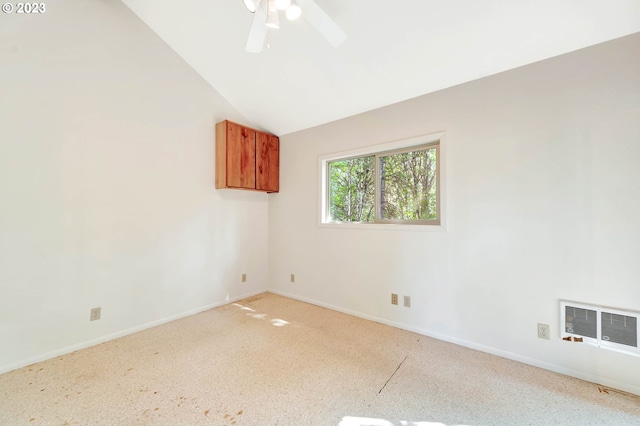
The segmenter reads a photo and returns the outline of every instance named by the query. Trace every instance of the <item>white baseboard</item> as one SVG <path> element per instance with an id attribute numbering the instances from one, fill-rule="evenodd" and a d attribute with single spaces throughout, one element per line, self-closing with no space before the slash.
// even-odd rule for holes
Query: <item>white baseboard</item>
<path id="1" fill-rule="evenodd" d="M 268 292 L 276 294 L 336 311 L 357 317 L 387 325 L 458 345 L 537 367 L 597 384 L 631 393 L 636 395 L 640 395 L 640 385 L 621 382 L 559 365 L 542 361 L 515 353 L 510 352 L 473 342 L 437 333 L 421 328 L 398 322 L 392 321 L 333 305 L 321 302 L 308 298 L 299 296 L 282 291 L 269 288 Z"/>
<path id="2" fill-rule="evenodd" d="M 264 293 L 268 290 L 260 290 L 260 291 L 248 293 L 194 309 L 127 329 L 119 331 L 93 339 L 51 351 L 15 362 L 0 366 L 0 374 L 15 370 L 30 365 L 67 354 L 135 333 L 202 312 L 246 298 Z"/>

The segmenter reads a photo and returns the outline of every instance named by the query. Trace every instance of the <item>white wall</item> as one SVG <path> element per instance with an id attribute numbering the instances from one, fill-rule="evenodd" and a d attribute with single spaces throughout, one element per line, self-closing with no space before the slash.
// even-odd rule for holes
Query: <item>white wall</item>
<path id="1" fill-rule="evenodd" d="M 47 13 L 38 16 L 0 14 L 0 265 L 0 368 L 1 372 L 243 296 L 267 289 L 267 194 L 214 190 L 214 123 L 226 118 L 243 122 L 247 121 L 169 48 L 121 2 L 93 0 L 47 2 Z M 89 323 L 90 308 L 102 306 L 102 320 Z M 240 284 L 240 273 L 248 273 L 248 282 Z"/>
<path id="2" fill-rule="evenodd" d="M 559 340 L 559 299 L 566 299 L 640 311 L 639 257 L 640 227 L 640 73 L 640 34 L 617 40 L 329 124 L 281 137 L 281 190 L 269 203 L 269 284 L 273 291 L 352 313 L 640 394 L 640 358 Z M 379 230 L 327 229 L 318 226 L 318 156 L 330 153 L 441 131 L 447 131 L 447 231 L 438 232 Z M 390 305 L 391 292 L 412 296 L 412 308 Z M 551 324 L 552 340 L 537 339 L 537 322 Z M 296 284 L 289 283 L 289 273 L 296 273 Z"/>

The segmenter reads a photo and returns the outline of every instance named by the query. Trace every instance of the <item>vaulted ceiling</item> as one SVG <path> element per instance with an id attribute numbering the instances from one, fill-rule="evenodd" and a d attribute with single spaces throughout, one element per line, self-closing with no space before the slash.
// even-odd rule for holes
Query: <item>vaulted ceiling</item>
<path id="1" fill-rule="evenodd" d="M 281 20 L 280 30 L 269 30 L 268 45 L 261 53 L 246 53 L 245 46 L 253 17 L 241 0 L 123 0 L 139 17 L 239 111 L 247 120 L 246 124 L 281 135 L 321 124 L 425 94 L 640 31 L 640 0 L 315 0 L 348 35 L 347 41 L 338 48 L 332 47 L 304 18 L 294 21 Z"/>

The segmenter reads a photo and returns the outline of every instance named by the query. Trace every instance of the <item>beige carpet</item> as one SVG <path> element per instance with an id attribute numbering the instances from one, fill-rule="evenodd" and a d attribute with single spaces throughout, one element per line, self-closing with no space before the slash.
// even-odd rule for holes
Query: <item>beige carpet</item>
<path id="1" fill-rule="evenodd" d="M 268 293 L 28 367 L 0 375 L 0 425 L 73 424 L 136 425 L 426 425 L 430 423 L 479 425 L 640 424 L 640 398 L 611 391 L 603 392 L 596 385 L 465 348 Z"/>

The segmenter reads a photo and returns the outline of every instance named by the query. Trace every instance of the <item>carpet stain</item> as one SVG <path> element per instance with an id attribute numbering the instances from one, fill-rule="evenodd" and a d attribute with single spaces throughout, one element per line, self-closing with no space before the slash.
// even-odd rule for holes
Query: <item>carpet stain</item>
<path id="1" fill-rule="evenodd" d="M 608 394 L 611 392 L 615 393 L 629 397 L 636 398 L 640 398 L 640 395 L 636 395 L 628 392 L 622 391 L 617 389 L 609 388 L 602 386 L 597 386 L 598 389 L 600 393 L 603 393 Z"/>
<path id="2" fill-rule="evenodd" d="M 210 410 L 205 410 L 204 413 L 205 417 L 206 416 L 209 414 Z"/>

